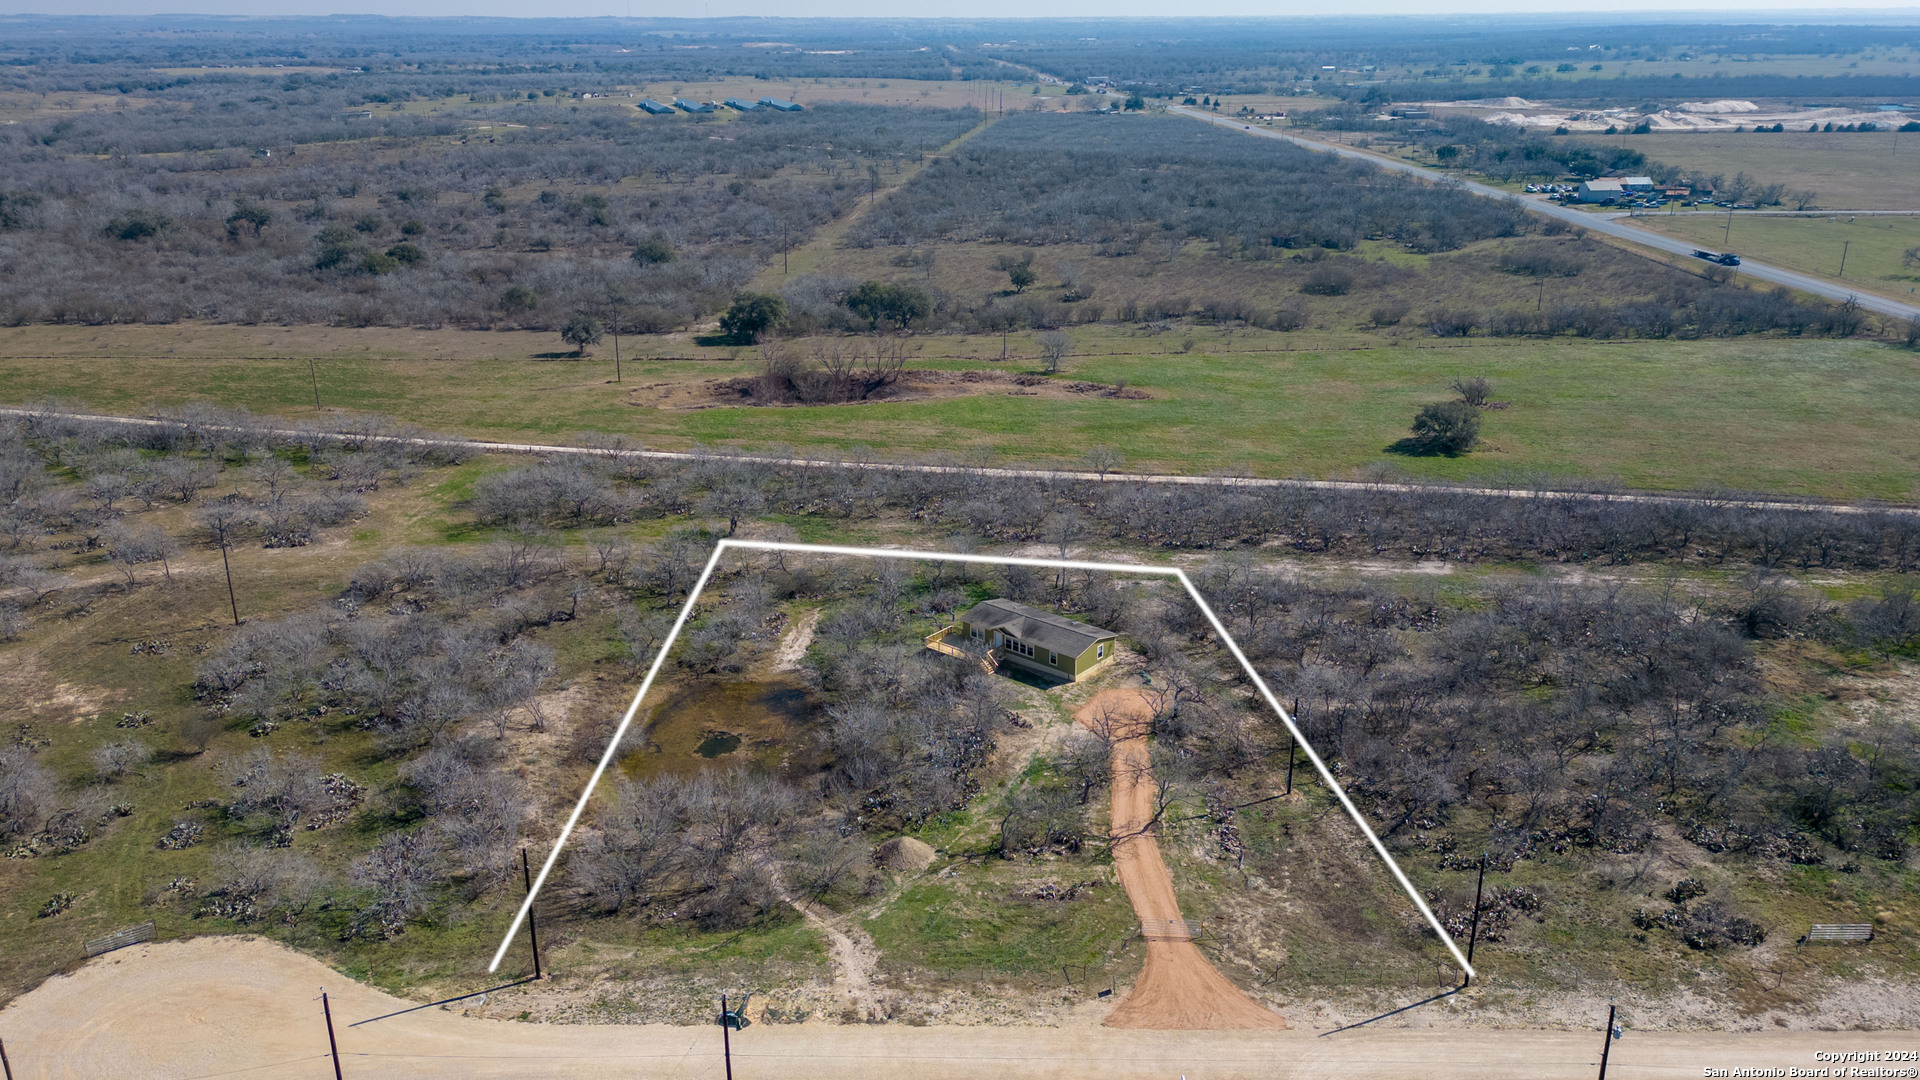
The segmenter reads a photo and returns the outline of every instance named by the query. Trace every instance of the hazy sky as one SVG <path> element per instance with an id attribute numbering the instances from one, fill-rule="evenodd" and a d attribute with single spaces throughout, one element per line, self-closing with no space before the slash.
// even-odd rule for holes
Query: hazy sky
<path id="1" fill-rule="evenodd" d="M 0 0 L 0 14 L 42 13 L 71 15 L 158 14 L 183 12 L 246 15 L 371 14 L 405 16 L 669 16 L 702 17 L 740 16 L 939 17 L 998 18 L 1036 15 L 1031 0 L 972 0 L 923 8 L 893 0 L 674 0 L 547 0 L 533 5 L 517 0 L 124 0 Z M 1376 14 L 1459 15 L 1477 13 L 1524 12 L 1536 15 L 1582 14 L 1537 0 L 1347 0 L 1331 5 L 1319 0 L 1064 0 L 1043 7 L 1045 16 L 1320 16 Z M 1764 11 L 1771 20 L 1791 11 L 1825 19 L 1844 14 L 1870 17 L 1898 12 L 1902 22 L 1920 19 L 1920 9 L 1909 0 L 1882 4 L 1852 0 L 1825 4 L 1803 0 L 1687 0 L 1686 9 L 1722 18 Z M 1658 0 L 1610 0 L 1604 10 L 1657 12 L 1668 19 L 1680 13 Z"/>

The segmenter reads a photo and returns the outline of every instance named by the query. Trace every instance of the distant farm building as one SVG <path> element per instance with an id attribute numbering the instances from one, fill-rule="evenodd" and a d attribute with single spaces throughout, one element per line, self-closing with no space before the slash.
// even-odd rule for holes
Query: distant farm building
<path id="1" fill-rule="evenodd" d="M 716 112 L 716 106 L 711 103 L 703 102 L 691 102 L 678 98 L 674 99 L 673 106 L 691 114 L 710 114 Z"/>
<path id="2" fill-rule="evenodd" d="M 736 98 L 726 98 L 722 104 L 739 112 L 751 112 L 760 110 L 762 106 L 756 103 Z"/>
<path id="3" fill-rule="evenodd" d="M 1625 195 L 1627 189 L 1619 179 L 1595 179 L 1582 182 L 1577 189 L 1576 198 L 1582 203 L 1606 203 L 1616 201 Z"/>
<path id="4" fill-rule="evenodd" d="M 652 99 L 648 98 L 640 100 L 637 107 L 648 114 L 656 115 L 669 114 L 673 112 L 673 108 Z"/>
<path id="5" fill-rule="evenodd" d="M 803 106 L 797 103 L 788 100 L 769 97 L 764 97 L 758 100 L 758 104 L 781 112 L 794 112 L 803 111 Z"/>
<path id="6" fill-rule="evenodd" d="M 1656 186 L 1650 177 L 1642 176 L 1629 176 L 1620 178 L 1621 185 L 1628 191 L 1646 191 L 1651 190 Z"/>
<path id="7" fill-rule="evenodd" d="M 928 648 L 951 655 L 965 656 L 967 644 L 985 653 L 984 663 L 992 671 L 1005 663 L 1053 679 L 1076 682 L 1113 657 L 1118 635 L 1113 631 L 1069 619 L 1008 600 L 996 599 L 980 603 L 960 616 L 959 621 L 927 638 Z"/>

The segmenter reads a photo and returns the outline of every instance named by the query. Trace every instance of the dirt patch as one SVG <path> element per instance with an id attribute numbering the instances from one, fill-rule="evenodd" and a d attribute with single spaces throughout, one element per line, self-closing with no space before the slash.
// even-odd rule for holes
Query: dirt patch
<path id="1" fill-rule="evenodd" d="M 779 672 L 797 670 L 811 644 L 820 616 L 820 609 L 810 609 L 796 619 L 780 642 L 773 658 L 772 671 Z"/>
<path id="2" fill-rule="evenodd" d="M 1153 690 L 1117 689 L 1099 692 L 1075 714 L 1081 724 L 1112 739 L 1113 772 L 1111 825 L 1116 869 L 1147 937 L 1147 960 L 1138 981 L 1104 1022 L 1109 1027 L 1164 1029 L 1286 1029 L 1286 1020 L 1252 1000 L 1217 971 L 1192 942 L 1153 830 L 1154 791 L 1145 732 L 1154 712 Z"/>
<path id="3" fill-rule="evenodd" d="M 956 371 L 908 369 L 894 382 L 871 391 L 859 400 L 835 403 L 849 405 L 941 399 L 962 396 L 1031 396 L 1059 400 L 1098 398 L 1148 401 L 1153 395 L 1143 389 L 1074 380 L 1055 379 L 1029 373 L 970 370 Z M 628 405 L 672 411 L 689 411 L 727 407 L 817 407 L 788 401 L 769 400 L 759 392 L 759 377 L 744 376 L 734 378 L 660 382 L 634 387 L 624 398 Z"/>

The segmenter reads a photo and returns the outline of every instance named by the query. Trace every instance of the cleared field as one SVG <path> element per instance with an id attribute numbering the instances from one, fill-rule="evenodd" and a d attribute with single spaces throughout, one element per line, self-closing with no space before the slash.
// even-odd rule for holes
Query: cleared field
<path id="1" fill-rule="evenodd" d="M 1910 301 L 1920 293 L 1920 265 L 1906 266 L 1902 254 L 1920 245 L 1920 217 L 1849 217 L 1843 214 L 1802 216 L 1735 216 L 1729 231 L 1725 215 L 1650 215 L 1635 219 L 1636 225 L 1692 241 L 1715 250 L 1724 248 L 1773 264 L 1856 286 L 1860 289 Z M 1845 276 L 1839 276 L 1844 252 Z"/>
<path id="2" fill-rule="evenodd" d="M 1816 192 L 1818 206 L 1851 209 L 1920 209 L 1920 138 L 1912 134 L 1790 131 L 1779 133 L 1686 133 L 1621 136 L 1569 136 L 1571 141 L 1600 145 L 1626 146 L 1662 163 L 1731 178 L 1744 171 L 1761 184 L 1773 183 Z"/>
<path id="3" fill-rule="evenodd" d="M 1129 470 L 1344 476 L 1388 463 L 1416 477 L 1465 479 L 1524 473 L 1613 478 L 1645 488 L 1725 487 L 1845 498 L 1911 499 L 1920 494 L 1920 355 L 1891 346 L 1822 340 L 1642 341 L 1517 340 L 1452 346 L 1412 333 L 1400 344 L 1362 335 L 1200 330 L 1160 333 L 1109 327 L 1078 330 L 1064 378 L 1141 388 L 1148 398 L 1022 396 L 1010 391 L 846 406 L 669 410 L 636 405 L 652 386 L 737 376 L 759 370 L 749 350 L 705 349 L 680 336 L 646 339 L 650 356 L 711 357 L 710 361 L 627 359 L 624 384 L 615 386 L 609 348 L 585 362 L 531 359 L 553 345 L 542 335 L 175 326 L 160 328 L 21 327 L 0 337 L 0 382 L 10 403 L 55 397 L 114 412 L 202 400 L 294 417 L 313 415 L 308 357 L 316 357 L 321 400 L 327 407 L 380 411 L 430 427 L 492 438 L 557 437 L 585 430 L 613 431 L 664 449 L 699 443 L 844 454 L 868 448 L 903 456 L 985 451 L 1001 460 L 1073 462 L 1096 444 L 1119 448 Z M 1485 375 L 1512 408 L 1486 414 L 1483 450 L 1458 458 L 1416 458 L 1386 454 L 1422 404 L 1443 399 L 1459 375 Z M 916 338 L 907 363 L 913 368 L 1033 371 L 1038 363 L 1030 335 L 1010 338 L 1013 360 L 997 364 L 1002 339 L 996 335 Z"/>

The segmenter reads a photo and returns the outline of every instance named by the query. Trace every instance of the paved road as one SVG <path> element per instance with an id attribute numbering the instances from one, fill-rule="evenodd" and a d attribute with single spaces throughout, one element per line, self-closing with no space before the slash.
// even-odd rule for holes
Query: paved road
<path id="1" fill-rule="evenodd" d="M 1595 232 L 1674 254 L 1690 256 L 1697 245 L 1635 227 L 1628 220 L 1603 217 L 1539 200 L 1527 199 L 1495 187 L 1456 177 L 1427 167 L 1356 148 L 1330 144 L 1246 124 L 1229 117 L 1212 116 L 1196 108 L 1174 106 L 1168 111 L 1255 136 L 1285 141 L 1312 150 L 1331 153 L 1460 188 L 1482 196 L 1511 201 L 1537 214 L 1557 218 Z M 1751 277 L 1835 300 L 1855 299 L 1862 308 L 1898 318 L 1920 319 L 1920 306 L 1861 292 L 1816 277 L 1745 259 L 1738 270 Z"/>
<path id="2" fill-rule="evenodd" d="M 686 453 L 622 447 L 500 442 L 441 437 L 373 435 L 344 431 L 268 427 L 247 428 L 290 441 L 315 438 L 346 443 L 388 443 L 455 449 L 469 452 L 673 460 L 689 462 L 723 460 L 793 469 L 849 469 L 931 474 L 964 473 L 985 478 L 1054 481 L 1128 482 L 1166 485 L 1271 488 L 1397 494 L 1453 494 L 1516 499 L 1571 500 L 1668 505 L 1705 504 L 1755 510 L 1777 510 L 1864 514 L 1920 515 L 1920 506 L 1887 503 L 1847 504 L 1811 500 L 1723 498 L 1689 495 L 1579 491 L 1532 488 L 1496 488 L 1424 483 L 1394 483 L 1207 475 L 1133 473 L 838 460 L 747 454 Z M 16 407 L 0 407 L 0 417 L 51 418 L 142 427 L 178 427 L 182 422 L 164 418 L 60 412 Z M 236 427 L 197 425 L 210 430 L 242 430 Z"/>

